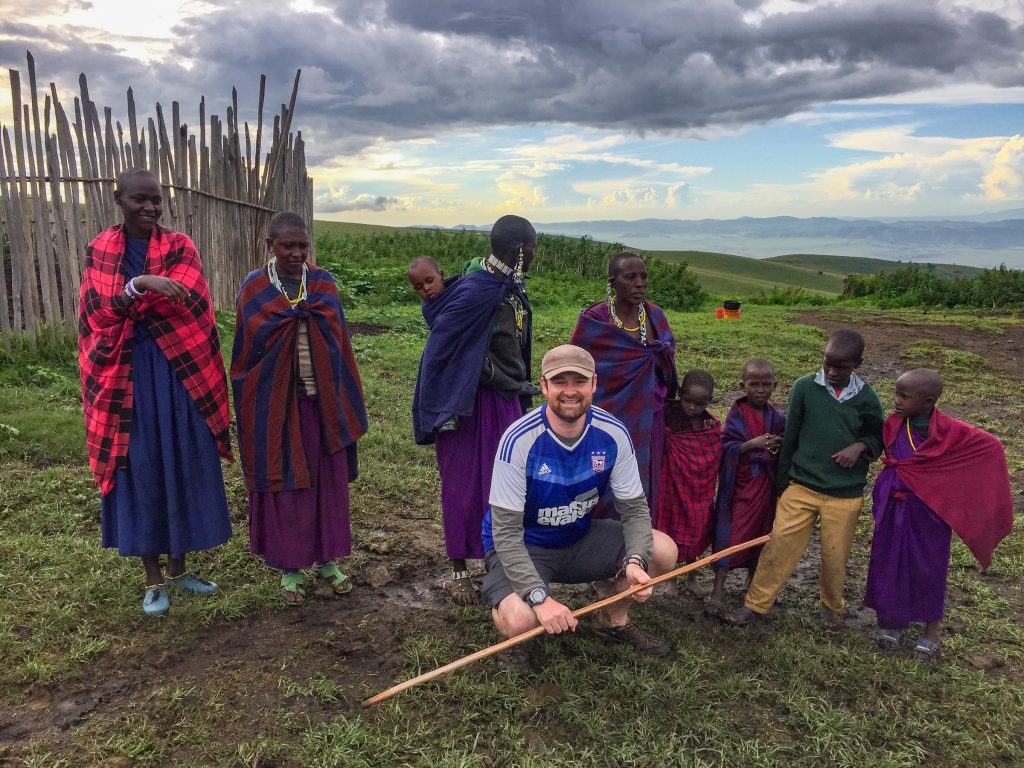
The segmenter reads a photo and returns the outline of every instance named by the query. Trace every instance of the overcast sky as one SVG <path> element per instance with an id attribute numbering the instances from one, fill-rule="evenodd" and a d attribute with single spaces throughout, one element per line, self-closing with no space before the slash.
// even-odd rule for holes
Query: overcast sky
<path id="1" fill-rule="evenodd" d="M 792 215 L 886 216 L 970 213 L 1024 207 L 1024 0 L 885 0 L 716 0 L 670 1 L 648 0 L 382 0 L 209 3 L 181 0 L 154 2 L 0 0 L 0 64 L 25 71 L 25 50 L 32 50 L 40 79 L 71 93 L 79 72 L 87 73 L 94 100 L 122 115 L 129 84 L 143 112 L 176 99 L 191 110 L 202 92 L 215 108 L 227 104 L 235 84 L 246 118 L 254 114 L 259 73 L 268 74 L 274 105 L 285 98 L 296 68 L 303 69 L 296 123 L 305 137 L 316 188 L 318 217 L 389 224 L 482 224 L 512 210 L 539 221 Z"/>

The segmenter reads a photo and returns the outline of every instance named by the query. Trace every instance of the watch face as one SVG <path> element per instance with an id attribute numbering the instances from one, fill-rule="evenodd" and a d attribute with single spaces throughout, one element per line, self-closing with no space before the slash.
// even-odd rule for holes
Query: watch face
<path id="1" fill-rule="evenodd" d="M 536 588 L 528 594 L 527 601 L 532 607 L 540 604 L 547 598 L 547 592 L 540 588 Z"/>

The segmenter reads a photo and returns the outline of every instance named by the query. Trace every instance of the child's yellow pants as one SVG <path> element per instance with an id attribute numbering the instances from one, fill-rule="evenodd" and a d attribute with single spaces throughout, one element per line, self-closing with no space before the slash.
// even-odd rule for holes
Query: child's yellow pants
<path id="1" fill-rule="evenodd" d="M 759 614 L 767 614 L 807 547 L 816 519 L 820 518 L 821 562 L 820 584 L 822 604 L 837 613 L 844 609 L 843 591 L 847 564 L 858 518 L 862 505 L 863 498 L 838 498 L 791 483 L 779 499 L 770 540 L 764 547 L 743 604 L 750 610 Z"/>

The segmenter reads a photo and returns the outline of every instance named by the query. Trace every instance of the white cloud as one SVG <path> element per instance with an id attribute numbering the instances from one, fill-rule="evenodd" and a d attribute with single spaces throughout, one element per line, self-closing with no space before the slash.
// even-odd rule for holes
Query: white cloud
<path id="1" fill-rule="evenodd" d="M 1024 137 L 1017 135 L 1007 140 L 995 156 L 991 170 L 985 175 L 980 186 L 988 200 L 1001 201 L 1024 198 Z"/>

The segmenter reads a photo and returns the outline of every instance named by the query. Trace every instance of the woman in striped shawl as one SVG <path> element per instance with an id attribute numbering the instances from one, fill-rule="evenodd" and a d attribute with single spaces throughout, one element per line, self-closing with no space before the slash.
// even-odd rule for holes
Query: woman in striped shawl
<path id="1" fill-rule="evenodd" d="M 367 419 L 360 379 L 335 281 L 329 272 L 307 264 L 310 238 L 307 222 L 295 213 L 283 212 L 272 217 L 266 242 L 272 257 L 265 266 L 247 275 L 239 291 L 231 372 L 241 456 L 249 493 L 250 551 L 263 557 L 270 566 L 282 571 L 281 593 L 291 605 L 305 600 L 305 569 L 312 566 L 336 595 L 350 591 L 352 583 L 333 561 L 351 553 L 348 484 L 357 477 L 356 442 L 367 430 Z"/>
<path id="2" fill-rule="evenodd" d="M 610 259 L 608 266 L 608 295 L 606 300 L 594 304 L 580 313 L 570 342 L 589 351 L 596 361 L 597 385 L 594 403 L 625 423 L 633 442 L 642 484 L 653 519 L 658 513 L 660 476 L 665 438 L 665 401 L 676 397 L 678 382 L 675 360 L 675 341 L 664 312 L 656 305 L 646 300 L 648 274 L 644 261 L 634 253 L 623 252 Z M 602 514 L 608 514 L 610 505 L 602 504 Z"/>

